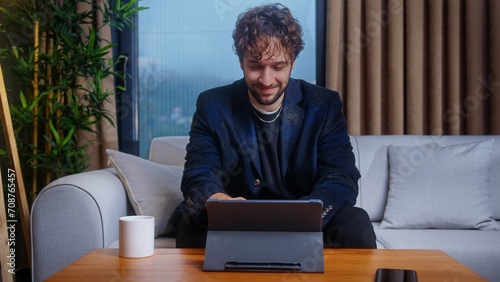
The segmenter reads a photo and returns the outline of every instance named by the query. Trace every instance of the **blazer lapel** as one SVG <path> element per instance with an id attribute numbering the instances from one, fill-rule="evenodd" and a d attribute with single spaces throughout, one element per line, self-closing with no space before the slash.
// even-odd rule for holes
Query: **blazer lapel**
<path id="1" fill-rule="evenodd" d="M 244 80 L 242 79 L 237 84 L 237 91 L 235 91 L 233 98 L 234 99 L 233 108 L 233 119 L 236 132 L 237 131 L 240 138 L 240 142 L 241 146 L 238 153 L 243 154 L 244 158 L 249 158 L 255 167 L 260 176 L 262 175 L 260 157 L 258 147 L 258 143 L 254 125 L 252 119 L 252 113 L 251 111 L 247 93 L 247 88 Z"/>
<path id="2" fill-rule="evenodd" d="M 302 94 L 295 80 L 291 78 L 285 93 L 283 114 L 279 139 L 280 150 L 279 154 L 281 169 L 283 179 L 285 178 L 285 174 L 287 170 L 288 161 L 293 151 L 303 123 L 305 112 L 298 104 L 303 98 Z"/>

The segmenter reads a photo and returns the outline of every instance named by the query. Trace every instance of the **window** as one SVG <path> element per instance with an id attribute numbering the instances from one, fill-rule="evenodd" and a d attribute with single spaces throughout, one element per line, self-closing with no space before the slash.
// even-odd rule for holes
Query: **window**
<path id="1" fill-rule="evenodd" d="M 198 94 L 211 88 L 228 84 L 243 77 L 238 59 L 233 50 L 232 32 L 238 15 L 252 7 L 262 4 L 262 0 L 196 0 L 180 1 L 144 0 L 138 3 L 149 8 L 138 15 L 137 76 L 137 96 L 134 100 L 137 120 L 131 125 L 136 127 L 138 142 L 138 154 L 142 157 L 148 157 L 150 143 L 153 137 L 173 135 L 188 135 Z M 292 13 L 300 22 L 303 27 L 305 47 L 297 59 L 291 77 L 303 79 L 316 84 L 316 37 L 317 1 L 287 0 L 281 2 L 290 9 Z"/>

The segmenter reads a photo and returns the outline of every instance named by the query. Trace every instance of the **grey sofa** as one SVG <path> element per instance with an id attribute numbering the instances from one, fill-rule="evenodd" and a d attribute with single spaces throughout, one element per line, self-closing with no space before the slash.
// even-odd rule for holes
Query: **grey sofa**
<path id="1" fill-rule="evenodd" d="M 395 211 L 386 209 L 388 205 L 390 181 L 396 181 L 390 177 L 391 165 L 389 145 L 410 146 L 417 148 L 435 143 L 439 147 L 495 139 L 491 156 L 491 169 L 486 174 L 489 178 L 488 202 L 493 220 L 493 227 L 500 219 L 500 147 L 500 136 L 402 136 L 352 136 L 351 141 L 356 159 L 356 164 L 362 174 L 359 184 L 360 189 L 357 204 L 369 213 L 377 234 L 378 248 L 408 249 L 440 249 L 491 281 L 500 281 L 500 231 L 482 230 L 471 228 L 451 227 L 439 228 L 432 225 L 428 228 L 408 227 L 403 228 L 396 226 L 406 222 L 384 222 L 384 215 Z M 109 168 L 62 177 L 43 189 L 33 203 L 31 214 L 33 281 L 42 281 L 95 248 L 113 248 L 118 246 L 118 217 L 134 214 L 134 210 L 128 198 L 126 190 L 115 169 Z M 154 139 L 151 145 L 150 154 L 150 162 L 182 166 L 188 137 L 163 137 Z M 463 201 L 464 193 L 447 193 L 443 206 Z M 422 155 L 420 150 L 414 148 L 410 153 L 409 163 L 413 168 L 419 166 Z M 174 238 L 160 237 L 155 240 L 155 247 L 176 247 Z M 410 216 L 413 211 L 409 206 L 404 215 Z M 451 166 L 455 164 L 454 157 L 446 161 Z M 471 158 L 471 163 L 474 168 L 479 167 Z M 464 214 L 473 213 L 469 206 Z M 416 196 L 414 201 L 421 201 L 420 196 Z M 416 214 L 416 221 L 420 220 L 420 214 Z M 392 228 L 381 228 L 382 224 Z M 457 180 L 462 175 L 457 174 Z M 455 180 L 454 175 L 450 180 Z M 483 226 L 483 221 L 478 226 Z"/>

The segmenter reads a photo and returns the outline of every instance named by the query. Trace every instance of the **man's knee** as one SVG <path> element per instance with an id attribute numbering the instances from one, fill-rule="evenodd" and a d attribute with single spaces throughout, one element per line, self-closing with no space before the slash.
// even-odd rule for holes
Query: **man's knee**
<path id="1" fill-rule="evenodd" d="M 191 217 L 187 216 L 180 219 L 178 226 L 178 232 L 176 238 L 176 248 L 205 248 L 206 240 L 208 229 L 204 226 L 200 226 L 199 221 Z"/>
<path id="2" fill-rule="evenodd" d="M 337 212 L 329 223 L 325 226 L 324 235 L 324 244 L 325 248 L 376 248 L 376 237 L 371 222 L 367 213 L 363 209 L 356 207 L 342 207 Z"/>

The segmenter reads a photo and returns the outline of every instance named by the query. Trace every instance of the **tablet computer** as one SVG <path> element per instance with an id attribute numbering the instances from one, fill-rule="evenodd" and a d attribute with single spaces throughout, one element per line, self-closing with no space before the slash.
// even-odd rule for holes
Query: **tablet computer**
<path id="1" fill-rule="evenodd" d="M 203 271 L 248 271 L 271 272 L 324 272 L 322 222 L 322 201 L 318 200 L 208 200 L 207 207 L 209 228 L 206 245 L 204 266 Z"/>
<path id="2" fill-rule="evenodd" d="M 244 231 L 291 231 L 320 232 L 322 225 L 322 218 L 321 216 L 323 204 L 321 200 L 208 200 L 207 207 L 209 230 Z"/>

